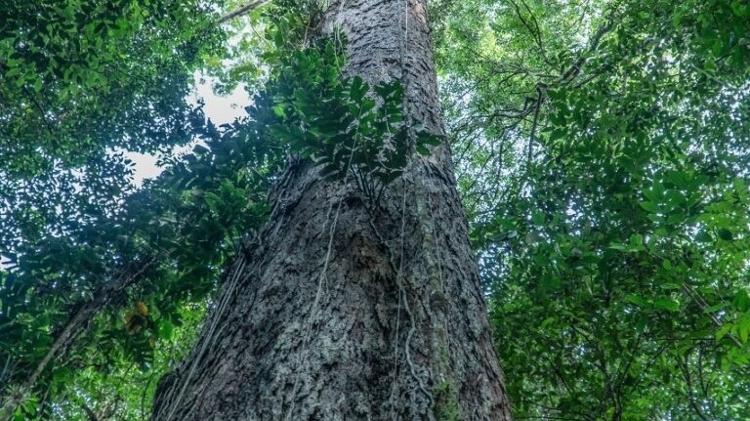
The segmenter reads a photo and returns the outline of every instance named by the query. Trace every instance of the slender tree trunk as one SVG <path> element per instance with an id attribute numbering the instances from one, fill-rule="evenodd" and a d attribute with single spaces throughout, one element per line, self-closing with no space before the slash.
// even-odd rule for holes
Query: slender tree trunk
<path id="1" fill-rule="evenodd" d="M 391 184 L 377 211 L 371 213 L 353 183 L 321 182 L 314 167 L 305 163 L 291 166 L 273 193 L 274 211 L 257 244 L 245 255 L 239 257 L 231 268 L 219 300 L 192 355 L 178 370 L 162 379 L 155 402 L 155 420 L 350 420 L 413 419 L 510 420 L 509 407 L 490 335 L 477 268 L 468 243 L 466 219 L 455 187 L 448 147 L 440 147 L 432 157 L 415 159 L 402 177 Z M 398 78 L 406 85 L 407 113 L 435 133 L 443 132 L 424 0 L 338 0 L 326 12 L 321 30 L 326 34 L 340 26 L 348 36 L 348 71 L 372 83 Z"/>

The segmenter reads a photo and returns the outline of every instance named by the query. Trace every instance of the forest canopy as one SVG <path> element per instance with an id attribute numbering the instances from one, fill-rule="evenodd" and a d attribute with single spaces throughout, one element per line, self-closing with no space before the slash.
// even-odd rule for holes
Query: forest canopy
<path id="1" fill-rule="evenodd" d="M 750 416 L 750 50 L 750 3 L 743 0 L 430 0 L 428 7 L 441 103 L 446 124 L 445 137 L 430 134 L 419 121 L 404 123 L 404 88 L 397 83 L 370 85 L 358 77 L 340 77 L 346 58 L 346 38 L 317 39 L 310 35 L 327 6 L 325 1 L 70 0 L 4 1 L 0 10 L 0 419 L 137 420 L 150 418 L 158 380 L 189 354 L 235 255 L 246 253 L 273 211 L 269 201 L 287 166 L 304 159 L 316 163 L 330 180 L 349 178 L 349 170 L 367 198 L 376 201 L 412 159 L 406 145 L 413 134 L 415 155 L 426 156 L 444 140 L 451 146 L 458 188 L 468 219 L 471 245 L 477 257 L 493 338 L 514 418 L 553 420 L 743 420 Z M 217 126 L 204 114 L 202 101 L 190 101 L 199 78 L 209 78 L 220 96 L 239 86 L 253 98 L 234 122 Z M 164 172 L 140 186 L 132 182 L 137 166 L 128 156 L 132 151 L 157 156 Z"/>

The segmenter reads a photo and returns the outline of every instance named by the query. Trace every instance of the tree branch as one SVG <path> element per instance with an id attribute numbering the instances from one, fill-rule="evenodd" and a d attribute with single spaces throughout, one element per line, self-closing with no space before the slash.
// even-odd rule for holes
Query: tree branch
<path id="1" fill-rule="evenodd" d="M 271 0 L 254 0 L 249 3 L 231 12 L 226 14 L 219 19 L 216 23 L 221 24 L 252 11 L 270 1 Z"/>

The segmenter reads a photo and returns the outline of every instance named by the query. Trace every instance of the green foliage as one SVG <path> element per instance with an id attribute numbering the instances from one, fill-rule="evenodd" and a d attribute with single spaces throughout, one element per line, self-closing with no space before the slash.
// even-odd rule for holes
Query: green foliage
<path id="1" fill-rule="evenodd" d="M 73 348 L 55 362 L 36 386 L 41 397 L 38 410 L 24 415 L 45 417 L 74 390 L 81 399 L 91 399 L 97 391 L 84 385 L 105 381 L 103 377 L 91 383 L 75 374 L 86 368 L 96 367 L 88 376 L 106 376 L 109 370 L 121 370 L 134 364 L 141 378 L 159 376 L 180 354 L 166 353 L 165 347 L 173 346 L 175 329 L 182 329 L 185 317 L 192 318 L 215 288 L 222 267 L 237 250 L 245 233 L 260 228 L 268 212 L 265 194 L 272 176 L 283 162 L 280 149 L 272 149 L 266 128 L 275 118 L 273 114 L 253 111 L 247 119 L 218 131 L 209 124 L 202 134 L 203 146 L 197 146 L 193 153 L 172 161 L 170 169 L 144 189 L 124 198 L 118 213 L 80 221 L 79 231 L 68 232 L 65 237 L 46 236 L 18 250 L 15 269 L 2 272 L 2 305 L 0 341 L 15 344 L 14 348 L 2 348 L 2 360 L 11 362 L 12 371 L 5 373 L 7 384 L 20 383 L 28 377 L 49 350 L 53 340 L 81 306 L 95 298 L 103 286 L 120 281 L 139 266 L 146 268 L 133 286 L 112 296 Z M 268 104 L 267 100 L 258 96 L 255 104 Z M 109 397 L 116 400 L 133 398 L 129 396 Z"/>
<path id="2" fill-rule="evenodd" d="M 748 97 L 750 6 L 735 0 L 549 2 L 544 0 L 431 1 L 438 69 L 459 183 L 470 218 L 472 243 L 479 254 L 497 345 L 516 419 L 745 419 L 750 391 L 750 222 Z M 0 11 L 0 157 L 0 381 L 3 403 L 13 394 L 26 396 L 16 410 L 17 419 L 88 419 L 90 410 L 102 418 L 145 419 L 157 378 L 188 350 L 227 261 L 250 244 L 246 234 L 260 229 L 268 214 L 266 194 L 290 155 L 309 160 L 332 180 L 352 179 L 373 202 L 418 154 L 425 155 L 442 140 L 403 116 L 404 92 L 398 81 L 374 86 L 344 73 L 343 35 L 312 39 L 323 12 L 320 2 L 279 0 L 221 28 L 213 24 L 221 3 L 157 0 L 104 2 L 69 0 L 58 2 L 13 2 Z M 196 68 L 221 77 L 220 92 L 243 82 L 255 94 L 247 116 L 218 129 L 185 100 Z M 69 322 L 106 289 L 138 273 L 131 284 L 108 295 L 68 348 L 51 360 L 29 391 L 23 387 Z M 123 151 L 163 152 L 195 139 L 193 153 L 163 159 L 169 170 L 137 191 L 128 183 L 133 170 Z M 459 419 L 455 385 L 445 382 L 433 387 L 437 419 Z"/>
<path id="3" fill-rule="evenodd" d="M 197 48 L 181 38 L 202 27 L 201 42 L 211 41 L 215 28 L 206 28 L 212 17 L 193 7 L 156 4 L 174 11 L 158 13 L 165 21 L 133 22 L 139 31 L 122 34 L 122 42 L 145 43 L 142 55 L 130 55 L 122 44 L 112 51 L 118 54 L 95 70 L 105 72 L 109 66 L 138 68 L 158 78 L 149 80 L 134 70 L 132 79 L 119 77 L 111 84 L 129 84 L 128 95 L 112 92 L 112 99 L 138 101 L 147 121 L 138 128 L 142 141 L 124 132 L 108 132 L 107 140 L 92 141 L 90 149 L 65 138 L 63 131 L 30 140 L 21 136 L 34 136 L 32 127 L 7 141 L 41 151 L 50 164 L 32 168 L 16 152 L 0 171 L 0 188 L 4 213 L 0 221 L 0 254 L 4 263 L 0 269 L 0 379 L 3 405 L 14 390 L 21 394 L 34 392 L 16 411 L 23 419 L 84 416 L 76 402 L 90 403 L 108 381 L 113 394 L 97 404 L 103 406 L 116 403 L 111 416 L 118 418 L 141 418 L 139 407 L 148 412 L 151 394 L 116 385 L 120 374 L 151 381 L 142 387 L 152 391 L 154 381 L 181 355 L 167 348 L 187 348 L 191 339 L 185 321 L 194 328 L 208 295 L 214 291 L 223 263 L 236 252 L 242 235 L 260 227 L 267 214 L 266 191 L 273 175 L 283 162 L 281 151 L 268 140 L 266 127 L 277 122 L 272 112 L 251 111 L 250 116 L 218 130 L 203 118 L 200 108 L 191 111 L 185 102 L 197 56 L 188 64 L 182 55 L 182 48 Z M 111 146 L 141 150 L 170 147 L 190 139 L 200 140 L 192 154 L 166 160 L 171 169 L 137 192 L 129 184 L 133 165 Z M 92 304 L 100 315 L 74 327 L 78 338 L 52 359 L 29 391 L 24 386 L 76 313 Z M 134 127 L 139 126 L 138 108 L 108 109 L 104 103 L 86 109 L 110 123 L 100 111 L 111 112 Z M 77 85 L 77 98 L 88 95 L 101 97 L 110 87 Z M 170 103 L 164 113 L 138 87 L 147 88 L 156 98 Z M 108 291 L 109 286 L 124 282 L 133 273 L 139 273 L 132 287 Z M 175 21 L 172 13 L 194 14 L 201 22 Z M 148 124 L 163 124 L 169 118 L 184 135 Z M 49 149 L 48 141 L 69 149 L 75 154 L 67 156 L 62 149 Z M 70 136 L 87 136 L 87 130 L 74 128 Z M 184 64 L 172 69 L 160 65 L 177 60 Z M 80 104 L 68 97 L 57 99 L 72 107 Z M 167 38 L 144 39 L 151 31 Z M 31 171 L 12 173 L 15 164 Z M 268 105 L 268 98 L 258 97 L 255 104 Z M 11 114 L 5 114 L 10 125 L 18 123 Z M 173 30 L 188 31 L 178 37 Z M 158 82 L 167 75 L 169 84 Z M 3 81 L 2 89 L 13 87 Z M 21 14 L 12 15 L 21 22 Z"/>
<path id="4" fill-rule="evenodd" d="M 487 7 L 484 15 L 472 11 L 469 24 L 456 12 L 447 20 L 439 47 L 450 84 L 445 100 L 470 85 L 469 111 L 449 107 L 454 135 L 463 154 L 459 181 L 473 217 L 473 240 L 482 257 L 498 347 L 516 417 L 590 419 L 745 419 L 749 347 L 746 337 L 748 274 L 748 182 L 745 168 L 748 133 L 746 118 L 750 52 L 747 48 L 748 21 L 739 2 L 694 1 L 614 2 L 552 6 L 544 1 L 475 2 L 465 8 Z M 479 51 L 482 59 L 468 62 Z"/>
<path id="5" fill-rule="evenodd" d="M 166 146 L 187 142 L 191 136 L 185 125 L 192 111 L 185 100 L 194 71 L 209 49 L 220 48 L 221 34 L 212 23 L 212 2 L 171 0 L 117 1 L 70 0 L 62 1 L 7 2 L 0 13 L 0 111 L 3 117 L 0 129 L 0 168 L 6 177 L 37 175 L 56 165 L 56 159 L 66 166 L 81 165 L 93 157 L 100 157 L 107 147 L 139 151 L 158 151 Z"/>
<path id="6" fill-rule="evenodd" d="M 128 270 L 157 254 L 162 245 L 148 236 L 162 236 L 146 226 L 157 205 L 141 203 L 142 194 L 126 199 L 134 191 L 129 181 L 133 168 L 124 151 L 162 152 L 191 140 L 204 125 L 202 111 L 187 102 L 194 70 L 200 67 L 209 51 L 220 49 L 222 34 L 209 11 L 216 3 L 187 1 L 120 1 L 106 2 L 76 0 L 51 2 L 6 2 L 0 10 L 0 253 L 0 359 L 1 407 L 7 402 L 8 391 L 29 392 L 21 384 L 27 381 L 75 314 L 95 299 L 107 285 L 120 282 Z M 139 365 L 150 364 L 155 330 L 171 311 L 153 306 L 149 316 L 138 319 L 138 334 L 126 334 L 120 309 L 144 298 L 138 291 L 120 291 L 99 306 L 110 312 L 86 323 L 84 346 L 74 348 L 42 372 L 35 393 L 20 409 L 20 418 L 51 417 L 54 403 L 79 386 L 70 385 L 84 366 L 104 380 L 109 367 L 122 366 L 123 361 L 137 361 Z M 146 271 L 149 279 L 173 278 Z M 138 206 L 150 211 L 137 214 Z"/>

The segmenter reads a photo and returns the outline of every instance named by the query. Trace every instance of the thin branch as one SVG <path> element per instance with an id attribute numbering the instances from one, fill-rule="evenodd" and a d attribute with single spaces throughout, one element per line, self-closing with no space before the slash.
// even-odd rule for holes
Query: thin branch
<path id="1" fill-rule="evenodd" d="M 535 106 L 533 120 L 528 143 L 527 158 L 527 165 L 530 169 L 533 157 L 533 149 L 535 138 L 537 128 L 539 120 L 539 115 L 542 104 L 544 101 L 544 91 L 541 85 L 537 85 L 537 92 L 538 94 Z"/>
<path id="2" fill-rule="evenodd" d="M 585 53 L 580 55 L 576 61 L 564 72 L 560 79 L 563 85 L 568 83 L 575 79 L 579 74 L 587 59 L 586 54 Z M 599 28 L 592 38 L 587 50 L 590 52 L 596 50 L 601 42 L 603 36 L 612 30 L 614 17 L 610 17 L 606 24 L 605 24 Z"/>
<path id="3" fill-rule="evenodd" d="M 690 374 L 690 370 L 688 364 L 688 357 L 684 356 L 684 361 L 680 361 L 678 364 L 683 373 L 683 376 L 686 382 L 687 392 L 686 392 L 690 406 L 699 418 L 704 421 L 710 421 L 703 413 L 696 401 L 694 395 L 692 378 Z"/>
<path id="4" fill-rule="evenodd" d="M 95 413 L 85 402 L 86 401 L 81 401 L 79 404 L 84 411 L 88 420 L 91 421 L 99 421 L 99 420 Z"/>
<path id="5" fill-rule="evenodd" d="M 268 2 L 270 0 L 255 0 L 231 12 L 226 14 L 219 19 L 216 23 L 219 25 L 252 11 Z"/>
<path id="6" fill-rule="evenodd" d="M 723 323 L 710 312 L 706 310 L 710 307 L 703 297 L 686 283 L 683 283 L 682 287 L 685 292 L 696 302 L 703 312 L 707 314 L 713 323 L 720 329 L 723 327 Z M 727 335 L 737 346 L 741 348 L 742 344 L 735 336 L 728 332 Z"/>

